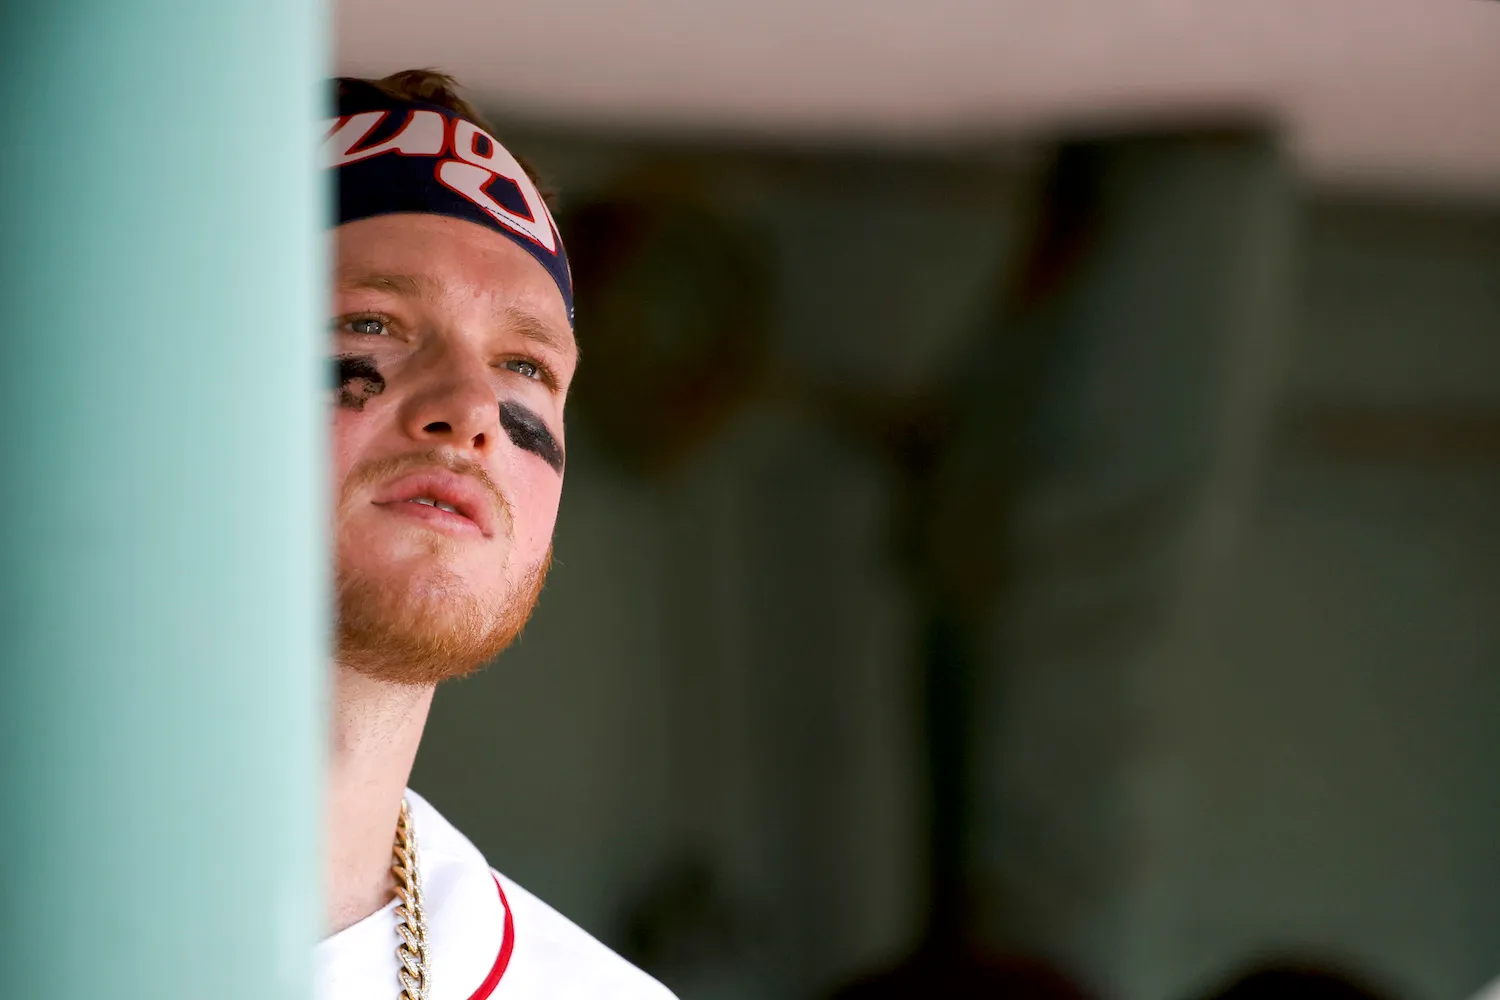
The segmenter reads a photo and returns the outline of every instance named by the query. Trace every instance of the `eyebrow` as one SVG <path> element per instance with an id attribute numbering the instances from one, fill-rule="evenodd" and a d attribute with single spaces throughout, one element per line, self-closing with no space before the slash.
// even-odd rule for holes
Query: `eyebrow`
<path id="1" fill-rule="evenodd" d="M 563 356 L 572 356 L 576 361 L 581 353 L 571 331 L 564 332 L 532 313 L 512 306 L 501 309 L 496 317 L 501 327 L 525 340 L 537 344 Z M 434 301 L 440 297 L 440 287 L 426 275 L 398 273 L 376 273 L 349 277 L 339 276 L 338 287 L 343 290 L 373 290 L 419 300 Z"/>
<path id="2" fill-rule="evenodd" d="M 369 290 L 380 291 L 417 299 L 433 299 L 437 297 L 437 288 L 434 282 L 422 275 L 398 274 L 365 274 L 352 277 L 340 276 L 338 283 L 339 288 L 349 290 Z"/>
<path id="3" fill-rule="evenodd" d="M 580 353 L 575 340 L 570 333 L 560 333 L 557 328 L 529 312 L 512 307 L 508 307 L 501 312 L 501 321 L 506 329 L 531 342 L 538 344 L 566 357 L 570 355 L 577 359 Z"/>

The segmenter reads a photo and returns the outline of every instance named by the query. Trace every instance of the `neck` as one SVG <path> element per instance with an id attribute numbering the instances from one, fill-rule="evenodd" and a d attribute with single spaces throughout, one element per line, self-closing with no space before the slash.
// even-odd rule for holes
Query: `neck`
<path id="1" fill-rule="evenodd" d="M 335 672 L 330 771 L 328 779 L 328 863 L 326 889 L 327 932 L 333 934 L 382 908 L 392 897 L 392 846 L 401 804 L 431 702 L 433 688 L 397 685 L 367 677 L 340 667 Z"/>

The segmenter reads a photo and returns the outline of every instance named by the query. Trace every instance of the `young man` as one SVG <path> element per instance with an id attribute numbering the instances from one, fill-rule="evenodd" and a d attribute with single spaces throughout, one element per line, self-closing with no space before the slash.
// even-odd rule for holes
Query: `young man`
<path id="1" fill-rule="evenodd" d="M 318 1000 L 549 998 L 560 1000 L 670 1000 L 670 993 L 487 864 L 476 848 L 406 786 L 436 683 L 468 673 L 497 655 L 520 631 L 536 603 L 548 566 L 564 471 L 563 408 L 577 360 L 569 269 L 559 235 L 533 182 L 439 74 L 413 71 L 374 81 L 341 80 L 324 152 L 338 190 L 331 348 L 337 377 L 332 402 L 338 634 L 329 807 L 328 935 L 317 952 Z"/>

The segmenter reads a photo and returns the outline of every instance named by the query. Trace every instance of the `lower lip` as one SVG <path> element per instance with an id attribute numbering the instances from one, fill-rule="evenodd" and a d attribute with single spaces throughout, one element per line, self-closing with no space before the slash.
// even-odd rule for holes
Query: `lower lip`
<path id="1" fill-rule="evenodd" d="M 418 519 L 435 528 L 456 534 L 482 536 L 483 532 L 477 523 L 466 516 L 424 504 L 408 501 L 378 503 L 374 505 L 401 517 Z"/>

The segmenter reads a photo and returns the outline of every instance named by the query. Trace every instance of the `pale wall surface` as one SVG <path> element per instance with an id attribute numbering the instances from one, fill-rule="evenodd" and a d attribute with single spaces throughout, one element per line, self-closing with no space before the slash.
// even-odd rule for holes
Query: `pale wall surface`
<path id="1" fill-rule="evenodd" d="M 413 66 L 438 66 L 456 74 L 489 106 L 548 120 L 568 119 L 603 126 L 665 125 L 732 133 L 913 137 L 953 131 L 1014 133 L 1091 120 L 1235 108 L 1262 111 L 1286 123 L 1298 154 L 1320 174 L 1393 180 L 1419 185 L 1500 190 L 1500 6 L 1488 0 L 935 0 L 918 4 L 903 0 L 664 0 L 632 5 L 600 0 L 425 0 L 345 0 L 336 6 L 337 66 L 343 74 L 378 75 Z"/>

